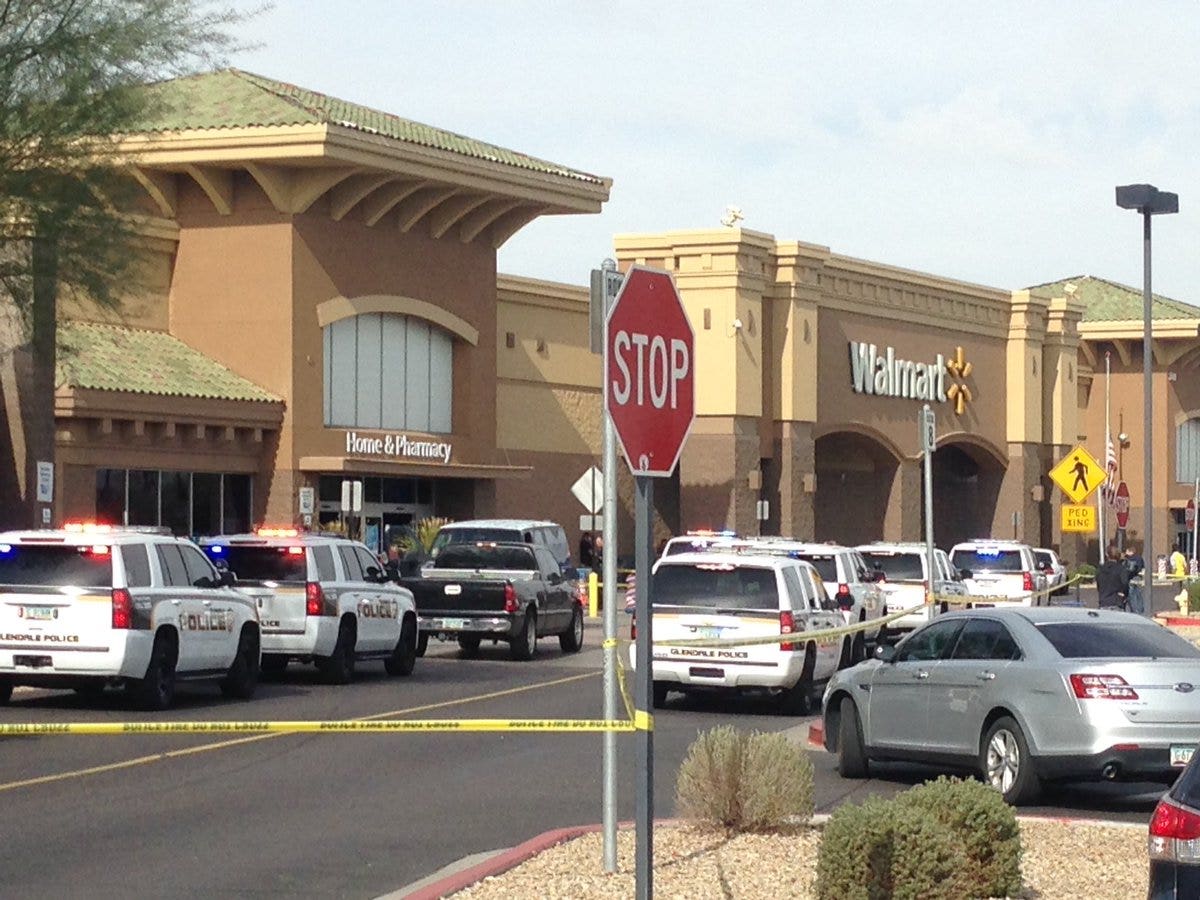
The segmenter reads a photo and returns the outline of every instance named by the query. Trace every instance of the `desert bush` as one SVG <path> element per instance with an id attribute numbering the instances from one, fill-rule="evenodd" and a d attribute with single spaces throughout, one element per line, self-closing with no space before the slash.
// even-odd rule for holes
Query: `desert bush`
<path id="1" fill-rule="evenodd" d="M 886 900 L 890 889 L 891 845 L 889 801 L 872 797 L 859 804 L 844 804 L 833 812 L 823 828 L 816 870 L 816 888 L 818 900 Z"/>
<path id="2" fill-rule="evenodd" d="M 793 817 L 811 818 L 813 808 L 813 769 L 807 754 L 781 735 L 756 732 L 747 735 L 729 726 L 720 726 L 698 735 L 679 770 L 676 787 L 676 805 L 681 817 L 734 831 L 767 831 L 787 824 Z"/>
<path id="3" fill-rule="evenodd" d="M 915 787 L 897 796 L 896 801 L 933 817 L 955 835 L 968 860 L 966 897 L 1001 897 L 1018 894 L 1022 888 L 1020 831 L 1014 810 L 995 789 L 978 781 L 943 777 Z"/>
<path id="4" fill-rule="evenodd" d="M 1068 574 L 1070 578 L 1079 578 L 1081 583 L 1086 584 L 1094 582 L 1096 571 L 1096 567 L 1090 564 L 1082 563 L 1070 570 Z"/>

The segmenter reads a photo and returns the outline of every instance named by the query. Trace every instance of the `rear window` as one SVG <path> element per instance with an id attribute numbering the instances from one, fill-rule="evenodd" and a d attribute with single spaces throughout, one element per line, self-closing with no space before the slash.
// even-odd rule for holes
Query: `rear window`
<path id="1" fill-rule="evenodd" d="M 479 542 L 525 542 L 524 535 L 520 530 L 491 527 L 463 527 L 459 528 L 444 528 L 440 530 L 435 538 L 431 551 L 434 556 L 438 555 L 447 545 L 467 543 L 472 544 Z"/>
<path id="2" fill-rule="evenodd" d="M 1172 631 L 1152 623 L 1142 625 L 1125 622 L 1071 622 L 1040 624 L 1039 630 L 1063 657 L 1071 659 L 1110 658 L 1200 658 L 1200 649 Z"/>
<path id="3" fill-rule="evenodd" d="M 91 587 L 112 589 L 112 558 L 111 547 L 101 544 L 82 546 L 45 546 L 0 544 L 0 591 L 32 586 L 47 587 Z"/>
<path id="4" fill-rule="evenodd" d="M 925 577 L 922 557 L 916 553 L 889 553 L 861 551 L 869 566 L 877 566 L 883 571 L 886 578 L 892 581 L 923 581 Z"/>
<path id="5" fill-rule="evenodd" d="M 653 574 L 653 602 L 655 607 L 691 607 L 707 609 L 758 610 L 767 609 L 778 610 L 780 604 L 775 570 L 722 563 L 706 564 L 697 563 L 686 565 L 663 565 Z"/>
<path id="6" fill-rule="evenodd" d="M 204 548 L 207 555 L 214 561 L 224 559 L 239 582 L 250 583 L 306 582 L 307 572 L 305 550 L 303 546 L 257 546 L 211 545 Z"/>
<path id="7" fill-rule="evenodd" d="M 540 571 L 531 548 L 523 546 L 506 546 L 487 543 L 471 544 L 459 544 L 455 543 L 448 546 L 439 554 L 435 563 L 435 568 L 444 569 L 469 569 L 487 571 L 507 570 L 524 571 Z"/>
<path id="8" fill-rule="evenodd" d="M 816 568 L 822 580 L 827 583 L 837 584 L 839 580 L 836 559 L 833 555 L 824 554 L 791 552 L 788 556 L 809 562 Z"/>
<path id="9" fill-rule="evenodd" d="M 1035 559 L 1039 566 L 1043 566 L 1052 565 L 1053 560 L 1049 552 L 1039 551 L 1034 551 Z"/>
<path id="10" fill-rule="evenodd" d="M 1021 552 L 1017 550 L 1007 550 L 978 548 L 974 550 L 955 550 L 951 557 L 953 565 L 958 569 L 969 569 L 972 573 L 979 572 L 1019 573 L 1025 570 Z"/>

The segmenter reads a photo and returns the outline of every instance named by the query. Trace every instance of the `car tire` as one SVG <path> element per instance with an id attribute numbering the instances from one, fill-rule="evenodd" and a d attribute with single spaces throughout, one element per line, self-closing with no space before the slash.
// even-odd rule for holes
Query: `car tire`
<path id="1" fill-rule="evenodd" d="M 559 635 L 560 645 L 564 653 L 576 653 L 580 651 L 583 645 L 584 631 L 584 619 L 582 609 L 576 604 L 573 610 L 570 627 L 567 631 Z"/>
<path id="2" fill-rule="evenodd" d="M 1025 737 L 1019 725 L 1011 717 L 1005 716 L 996 720 L 984 734 L 980 756 L 980 771 L 984 781 L 999 790 L 1005 801 L 1014 806 L 1026 805 L 1035 800 L 1040 792 L 1041 784 Z"/>
<path id="3" fill-rule="evenodd" d="M 177 643 L 174 638 L 161 633 L 156 636 L 145 675 L 130 682 L 131 690 L 138 705 L 144 709 L 152 711 L 161 711 L 170 707 L 174 701 L 176 682 Z"/>
<path id="4" fill-rule="evenodd" d="M 526 613 L 521 633 L 510 643 L 510 655 L 512 659 L 519 661 L 529 661 L 535 656 L 537 645 L 537 612 L 529 609 Z"/>
<path id="5" fill-rule="evenodd" d="M 789 716 L 800 716 L 809 714 L 813 709 L 812 695 L 813 689 L 813 677 L 815 666 L 815 649 L 811 643 L 807 649 L 804 666 L 800 677 L 792 687 L 783 691 L 779 696 L 778 707 L 780 713 Z"/>
<path id="6" fill-rule="evenodd" d="M 385 661 L 385 670 L 389 676 L 408 676 L 412 674 L 417 656 L 417 644 L 418 640 L 416 625 L 412 618 L 406 618 L 403 623 L 400 636 L 392 654 Z"/>
<path id="7" fill-rule="evenodd" d="M 839 773 L 843 778 L 858 779 L 868 777 L 868 760 L 866 754 L 861 724 L 856 705 L 850 697 L 842 697 L 839 709 L 837 767 Z"/>
<path id="8" fill-rule="evenodd" d="M 355 626 L 348 619 L 341 622 L 335 646 L 330 656 L 317 659 L 317 668 L 329 683 L 341 685 L 350 683 L 354 678 L 356 637 Z"/>
<path id="9" fill-rule="evenodd" d="M 424 632 L 420 632 L 416 644 L 416 655 L 419 657 L 423 657 L 427 650 L 430 638 L 428 633 Z"/>
<path id="10" fill-rule="evenodd" d="M 224 697 L 246 700 L 252 698 L 256 690 L 260 672 L 259 634 L 251 625 L 243 626 L 239 639 L 237 651 L 225 678 L 219 684 Z"/>
<path id="11" fill-rule="evenodd" d="M 289 663 L 288 657 L 275 654 L 266 654 L 261 657 L 260 664 L 261 674 L 278 677 L 284 673 Z"/>
<path id="12" fill-rule="evenodd" d="M 665 707 L 667 698 L 669 692 L 668 683 L 661 681 L 654 681 L 652 684 L 652 707 L 655 709 L 661 709 Z"/>
<path id="13" fill-rule="evenodd" d="M 0 706 L 6 705 L 10 702 L 13 690 L 13 684 L 10 680 L 4 679 L 0 679 Z"/>
<path id="14" fill-rule="evenodd" d="M 481 642 L 481 638 L 476 635 L 461 635 L 457 638 L 457 642 L 464 657 L 472 658 L 478 655 Z"/>

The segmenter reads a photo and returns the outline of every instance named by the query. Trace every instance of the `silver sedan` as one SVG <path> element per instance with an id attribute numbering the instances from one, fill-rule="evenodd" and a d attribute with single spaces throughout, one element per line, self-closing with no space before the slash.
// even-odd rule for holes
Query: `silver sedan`
<path id="1" fill-rule="evenodd" d="M 838 755 L 838 769 L 844 778 L 866 778 L 870 761 L 915 761 L 979 773 L 1014 805 L 1034 801 L 1044 781 L 1095 780 L 1172 781 L 1200 743 L 1200 648 L 1143 616 L 1108 610 L 1042 607 L 973 609 L 943 614 L 893 647 L 879 647 L 876 658 L 837 673 L 825 691 L 825 747 Z"/>

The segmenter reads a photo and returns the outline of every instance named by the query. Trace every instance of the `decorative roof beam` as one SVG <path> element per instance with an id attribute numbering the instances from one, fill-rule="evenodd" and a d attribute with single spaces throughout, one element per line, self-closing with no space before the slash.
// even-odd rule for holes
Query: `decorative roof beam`
<path id="1" fill-rule="evenodd" d="M 192 177 L 208 197 L 220 215 L 230 215 L 233 210 L 233 175 L 230 170 L 209 166 L 189 164 L 184 166 L 184 170 Z"/>
<path id="2" fill-rule="evenodd" d="M 504 243 L 523 227 L 543 214 L 549 211 L 549 207 L 539 206 L 520 206 L 498 219 L 491 227 L 490 234 L 492 245 L 495 249 L 499 249 Z"/>
<path id="3" fill-rule="evenodd" d="M 1080 350 L 1084 356 L 1088 365 L 1095 370 L 1098 362 L 1095 349 L 1089 341 L 1081 341 L 1079 345 Z"/>
<path id="4" fill-rule="evenodd" d="M 440 238 L 467 215 L 487 202 L 489 198 L 485 195 L 464 195 L 444 202 L 430 217 L 431 234 L 434 239 Z"/>
<path id="5" fill-rule="evenodd" d="M 457 193 L 458 189 L 453 187 L 447 188 L 428 188 L 407 198 L 397 209 L 399 229 L 403 232 L 407 232 L 427 214 L 444 201 L 452 197 Z"/>
<path id="6" fill-rule="evenodd" d="M 373 193 L 363 201 L 364 222 L 369 228 L 376 224 L 400 202 L 423 187 L 424 182 L 397 182 L 386 185 Z"/>
<path id="7" fill-rule="evenodd" d="M 354 174 L 356 170 L 348 167 L 328 168 L 303 169 L 296 171 L 293 177 L 293 187 L 291 212 L 298 214 L 304 213 L 320 198 Z"/>
<path id="8" fill-rule="evenodd" d="M 1132 363 L 1132 355 L 1129 341 L 1121 339 L 1114 339 L 1112 343 L 1123 365 L 1129 367 Z"/>
<path id="9" fill-rule="evenodd" d="M 382 172 L 382 174 L 358 174 L 350 177 L 332 189 L 330 200 L 330 213 L 334 221 L 340 221 L 360 202 L 377 189 L 396 180 L 394 176 Z"/>
<path id="10" fill-rule="evenodd" d="M 1163 366 L 1172 366 L 1182 357 L 1193 349 L 1191 345 L 1181 342 L 1168 342 L 1152 340 L 1153 353 L 1156 363 Z"/>
<path id="11" fill-rule="evenodd" d="M 1194 369 L 1200 366 L 1200 346 L 1195 346 L 1187 349 L 1179 358 L 1175 363 L 1181 368 L 1190 369 Z"/>
<path id="12" fill-rule="evenodd" d="M 177 218 L 177 184 L 174 174 L 145 168 L 132 165 L 131 170 L 133 176 L 146 191 L 157 206 L 162 216 L 172 219 Z"/>
<path id="13" fill-rule="evenodd" d="M 269 164 L 247 161 L 245 167 L 269 199 L 276 211 L 283 213 L 291 212 L 293 185 L 293 174 L 291 170 Z"/>
<path id="14" fill-rule="evenodd" d="M 522 201 L 516 200 L 497 200 L 493 199 L 464 218 L 459 235 L 461 242 L 465 244 L 470 243 L 502 216 L 519 206 Z"/>

